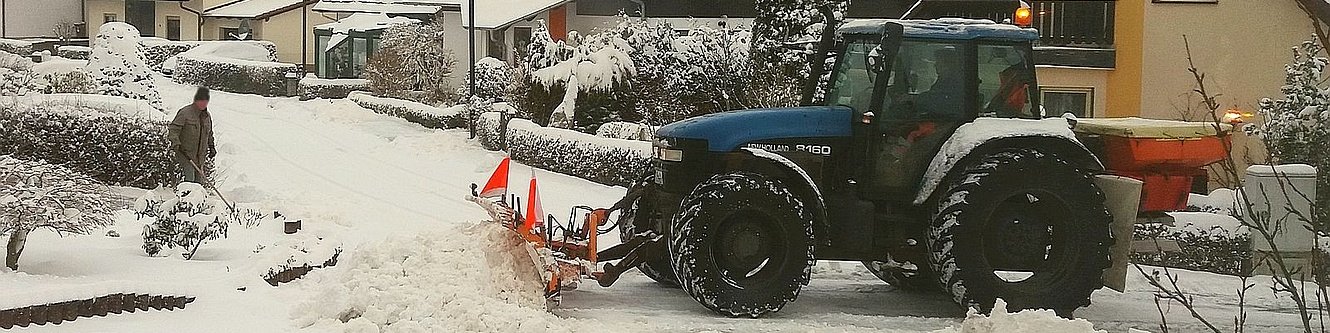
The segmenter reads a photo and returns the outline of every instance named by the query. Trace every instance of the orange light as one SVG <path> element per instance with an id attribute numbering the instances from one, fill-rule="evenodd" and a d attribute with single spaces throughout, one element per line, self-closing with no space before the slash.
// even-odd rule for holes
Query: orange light
<path id="1" fill-rule="evenodd" d="M 1247 118 L 1254 116 L 1250 113 L 1245 113 L 1239 110 L 1234 109 L 1230 109 L 1225 112 L 1222 118 L 1224 122 L 1236 125 L 1240 124 L 1245 123 Z"/>
<path id="2" fill-rule="evenodd" d="M 1027 7 L 1022 7 L 1017 9 L 1014 15 L 1014 21 L 1017 26 L 1027 27 L 1031 25 L 1033 20 L 1032 17 L 1032 12 L 1031 8 Z"/>

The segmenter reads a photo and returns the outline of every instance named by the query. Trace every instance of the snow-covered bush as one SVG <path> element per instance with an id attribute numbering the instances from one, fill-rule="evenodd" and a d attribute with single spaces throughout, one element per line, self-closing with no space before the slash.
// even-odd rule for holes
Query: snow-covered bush
<path id="1" fill-rule="evenodd" d="M 146 63 L 144 50 L 139 40 L 140 32 L 134 26 L 121 22 L 111 22 L 102 25 L 92 43 L 92 49 L 87 67 L 93 79 L 97 84 L 97 93 L 112 96 L 119 96 L 146 101 L 156 109 L 163 110 L 160 98 L 151 74 L 151 70 Z"/>
<path id="2" fill-rule="evenodd" d="M 596 130 L 596 136 L 615 139 L 633 140 L 642 141 L 650 141 L 654 139 L 654 127 L 644 124 L 625 122 L 610 122 L 602 125 Z"/>
<path id="3" fill-rule="evenodd" d="M 0 136 L 0 154 L 11 154 L 19 158 L 56 163 L 114 185 L 145 187 L 155 187 L 161 184 L 173 184 L 180 178 L 180 171 L 171 156 L 164 123 L 120 110 L 98 109 L 104 107 L 93 103 L 16 103 L 0 102 L 0 126 L 6 134 Z M 157 112 L 154 110 L 138 110 L 142 112 Z"/>
<path id="4" fill-rule="evenodd" d="M 753 62 L 773 66 L 779 69 L 779 73 L 792 77 L 802 79 L 807 77 L 809 70 L 808 63 L 809 55 L 815 52 L 824 20 L 818 9 L 830 3 L 838 19 L 843 17 L 848 5 L 848 0 L 757 0 L 758 13 L 754 20 L 752 54 Z M 800 48 L 790 48 L 796 44 Z"/>
<path id="5" fill-rule="evenodd" d="M 227 58 L 263 62 L 278 62 L 275 43 L 265 41 L 171 41 L 159 39 L 145 39 L 144 44 L 148 54 L 149 63 L 154 69 L 170 75 L 178 65 L 178 60 L 180 56 Z"/>
<path id="6" fill-rule="evenodd" d="M 506 128 L 506 124 L 500 123 L 504 116 L 499 112 L 488 112 L 478 115 L 476 122 L 476 138 L 484 148 L 494 151 L 505 150 L 501 134 Z"/>
<path id="7" fill-rule="evenodd" d="M 182 256 L 187 260 L 191 259 L 203 243 L 227 236 L 228 222 L 220 217 L 224 211 L 203 186 L 196 183 L 184 182 L 177 186 L 173 197 L 162 200 L 157 205 L 145 204 L 137 214 L 153 218 L 153 222 L 144 226 L 142 235 L 144 240 L 142 247 L 148 255 L 155 256 L 165 249 L 172 249 L 178 247 L 184 250 Z M 158 198 L 144 197 L 137 201 L 144 203 L 155 202 Z M 156 196 L 150 192 L 149 196 Z"/>
<path id="8" fill-rule="evenodd" d="M 362 107 L 381 114 L 391 115 L 430 128 L 454 128 L 466 126 L 465 120 L 459 113 L 460 107 L 452 107 L 443 109 L 416 102 L 394 98 L 378 97 L 362 92 L 351 92 L 347 97 Z"/>
<path id="9" fill-rule="evenodd" d="M 9 96 L 24 95 L 38 90 L 36 83 L 37 79 L 36 75 L 32 70 L 33 63 L 28 58 L 11 54 L 0 52 L 0 96 Z"/>
<path id="10" fill-rule="evenodd" d="M 30 232 L 43 227 L 61 233 L 87 234 L 110 223 L 110 210 L 106 204 L 111 195 L 105 186 L 90 177 L 61 166 L 37 161 L 23 160 L 4 154 L 0 159 L 0 235 L 9 234 L 6 267 L 17 270 L 17 262 Z"/>
<path id="11" fill-rule="evenodd" d="M 1132 252 L 1131 257 L 1132 262 L 1137 264 L 1173 267 L 1233 275 L 1249 275 L 1246 266 L 1252 254 L 1250 233 L 1244 228 L 1230 230 L 1220 226 L 1201 226 L 1190 223 L 1186 223 L 1180 226 L 1170 226 L 1162 224 L 1137 224 L 1134 233 L 1134 239 L 1143 241 L 1166 240 L 1176 241 L 1182 251 L 1174 252 Z"/>
<path id="12" fill-rule="evenodd" d="M 145 61 L 152 69 L 160 71 L 164 62 L 170 58 L 188 51 L 194 48 L 197 44 L 188 42 L 176 41 L 172 41 L 161 39 L 145 39 L 143 43 L 145 54 Z"/>
<path id="13" fill-rule="evenodd" d="M 582 93 L 595 94 L 607 94 L 616 87 L 625 85 L 637 70 L 629 53 L 632 49 L 622 34 L 611 30 L 582 36 L 576 33 L 569 33 L 568 38 L 572 44 L 553 40 L 542 22 L 533 34 L 530 56 L 527 62 L 532 70 L 530 76 L 533 81 L 548 90 L 559 86 L 563 91 L 563 98 L 550 114 L 548 125 L 561 128 L 572 128 L 590 123 L 599 124 L 605 121 L 586 120 L 586 115 L 579 118 L 578 111 L 588 108 L 578 106 L 578 100 Z"/>
<path id="14" fill-rule="evenodd" d="M 94 92 L 96 88 L 91 76 L 84 72 L 80 71 L 52 73 L 43 75 L 37 82 L 44 94 L 89 94 Z"/>
<path id="15" fill-rule="evenodd" d="M 1324 81 L 1328 58 L 1319 56 L 1325 48 L 1313 38 L 1292 49 L 1292 59 L 1286 66 L 1286 80 L 1281 89 L 1284 96 L 1278 99 L 1265 98 L 1260 101 L 1257 113 L 1264 121 L 1260 123 L 1246 126 L 1244 131 L 1261 139 L 1270 155 L 1282 164 L 1300 163 L 1318 167 L 1317 193 L 1330 193 L 1330 152 L 1326 151 L 1325 144 L 1330 141 L 1330 90 L 1325 87 Z M 1318 230 L 1330 230 L 1330 195 L 1323 195 L 1317 197 L 1315 218 Z"/>
<path id="16" fill-rule="evenodd" d="M 300 100 L 307 100 L 319 98 L 324 99 L 336 99 L 347 98 L 352 91 L 369 91 L 369 82 L 364 79 L 324 79 L 313 76 L 313 74 L 308 74 L 299 81 L 299 88 L 298 93 Z"/>
<path id="17" fill-rule="evenodd" d="M 32 54 L 34 50 L 31 42 L 12 39 L 6 39 L 0 38 L 0 52 L 4 52 L 16 55 L 25 56 Z"/>
<path id="18" fill-rule="evenodd" d="M 651 144 L 647 142 L 604 138 L 571 130 L 540 126 L 526 119 L 511 119 L 507 125 L 507 148 L 512 159 L 534 167 L 570 175 L 608 185 L 628 186 L 645 172 L 649 166 Z"/>
<path id="19" fill-rule="evenodd" d="M 371 90 L 377 96 L 409 99 L 428 104 L 450 103 L 457 101 L 455 93 L 448 84 L 457 62 L 452 51 L 446 47 L 444 36 L 448 26 L 442 19 L 429 23 L 396 24 L 384 32 L 378 48 L 369 59 L 362 76 L 370 81 Z"/>
<path id="20" fill-rule="evenodd" d="M 266 96 L 285 96 L 287 91 L 285 81 L 288 73 L 301 73 L 299 65 L 276 62 L 265 62 L 235 59 L 201 55 L 196 57 L 186 54 L 177 57 L 179 62 L 172 75 L 173 81 L 182 84 L 200 86 L 228 92 L 255 94 Z"/>
<path id="21" fill-rule="evenodd" d="M 475 96 L 484 99 L 495 101 L 501 100 L 505 95 L 508 86 L 512 79 L 511 70 L 507 63 L 501 60 L 491 57 L 487 57 L 477 60 L 475 77 L 476 89 Z"/>
<path id="22" fill-rule="evenodd" d="M 64 58 L 82 60 L 87 60 L 91 52 L 91 47 L 81 46 L 64 45 L 57 48 L 57 55 Z"/>

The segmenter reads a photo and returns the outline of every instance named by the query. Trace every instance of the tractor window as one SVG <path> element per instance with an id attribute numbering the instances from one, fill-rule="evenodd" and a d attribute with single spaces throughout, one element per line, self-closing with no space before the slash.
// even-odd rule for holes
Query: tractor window
<path id="1" fill-rule="evenodd" d="M 884 103 L 889 119 L 909 120 L 914 119 L 960 119 L 969 113 L 965 111 L 966 77 L 963 65 L 964 54 L 963 49 L 959 44 L 944 43 L 929 41 L 906 41 L 902 43 L 893 70 L 893 77 L 900 78 L 890 82 Z"/>
<path id="2" fill-rule="evenodd" d="M 868 111 L 872 97 L 876 73 L 870 70 L 868 64 L 869 59 L 878 45 L 867 41 L 855 41 L 848 44 L 840 59 L 832 90 L 827 97 L 828 104 L 835 106 L 848 106 L 858 112 Z"/>
<path id="3" fill-rule="evenodd" d="M 983 114 L 1001 117 L 1014 117 L 1031 118 L 1035 117 L 1031 103 L 1031 94 L 1035 92 L 1032 88 L 1034 70 L 1026 60 L 1029 58 L 1024 50 L 1010 45 L 981 45 L 977 48 L 978 64 L 978 91 Z"/>

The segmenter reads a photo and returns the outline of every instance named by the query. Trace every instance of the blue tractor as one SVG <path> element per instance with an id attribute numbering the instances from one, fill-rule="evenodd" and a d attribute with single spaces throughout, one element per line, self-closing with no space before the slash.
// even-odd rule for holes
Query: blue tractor
<path id="1" fill-rule="evenodd" d="M 1031 45 L 1039 36 L 1035 30 L 980 19 L 892 20 L 855 20 L 826 30 L 813 64 L 833 62 L 822 105 L 809 105 L 818 82 L 808 84 L 802 107 L 743 110 L 700 116 L 659 128 L 652 169 L 618 206 L 629 207 L 619 220 L 624 244 L 601 253 L 602 258 L 624 258 L 616 264 L 607 265 L 601 283 L 608 286 L 622 271 L 635 267 L 661 284 L 679 287 L 704 306 L 723 315 L 756 317 L 779 310 L 798 296 L 817 260 L 861 261 L 882 280 L 902 288 L 945 290 L 960 304 L 988 311 L 1000 297 L 1013 309 L 1046 308 L 1066 316 L 1089 303 L 1091 292 L 1104 286 L 1110 262 L 1121 264 L 1125 253 L 1111 253 L 1113 220 L 1100 184 L 1101 163 L 1073 135 L 1074 118 L 1045 117 L 1040 106 Z"/>

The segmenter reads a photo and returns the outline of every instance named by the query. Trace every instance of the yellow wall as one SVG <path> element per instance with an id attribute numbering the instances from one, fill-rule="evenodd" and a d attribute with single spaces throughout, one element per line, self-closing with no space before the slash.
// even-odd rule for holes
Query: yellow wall
<path id="1" fill-rule="evenodd" d="M 1056 88 L 1093 88 L 1093 105 L 1091 117 L 1102 117 L 1106 116 L 1107 105 L 1108 101 L 1109 81 L 1108 77 L 1113 70 L 1109 69 L 1063 67 L 1055 66 L 1038 66 L 1036 70 L 1039 85 L 1041 89 Z"/>
<path id="2" fill-rule="evenodd" d="M 305 58 L 305 61 L 312 65 L 314 61 L 313 53 L 314 45 L 313 26 L 330 22 L 331 20 L 311 10 L 306 11 L 307 15 L 305 26 L 302 26 L 301 9 L 295 9 L 268 19 L 259 23 L 252 22 L 250 26 L 257 26 L 261 25 L 264 32 L 258 39 L 270 41 L 276 44 L 279 61 L 298 64 L 302 63 L 302 54 Z M 305 50 L 301 51 L 302 37 L 305 38 Z"/>
<path id="3" fill-rule="evenodd" d="M 1144 5 L 1148 0 L 1124 0 L 1115 3 L 1114 46 L 1116 50 L 1115 69 L 1107 74 L 1107 109 L 1103 116 L 1114 117 L 1137 116 L 1141 115 L 1140 109 L 1142 72 L 1142 56 L 1143 44 L 1141 40 L 1144 33 Z"/>
<path id="4" fill-rule="evenodd" d="M 104 24 L 103 17 L 103 13 L 110 13 L 115 15 L 117 21 L 124 21 L 125 17 L 125 8 L 123 0 L 86 0 L 85 7 L 88 38 L 95 37 L 101 25 Z"/>
<path id="5" fill-rule="evenodd" d="M 1207 88 L 1211 94 L 1220 94 L 1221 111 L 1232 108 L 1253 112 L 1260 98 L 1278 96 L 1285 74 L 1283 67 L 1290 58 L 1290 48 L 1309 38 L 1313 32 L 1311 21 L 1293 0 L 1222 0 L 1217 4 L 1187 4 L 1145 3 L 1144 48 L 1145 52 L 1142 70 L 1146 75 L 1140 82 L 1142 116 L 1177 119 L 1189 107 L 1195 110 L 1199 98 L 1191 91 L 1195 86 L 1193 77 L 1188 71 L 1183 35 L 1187 36 L 1196 66 L 1207 75 Z M 1208 118 L 1203 112 L 1199 117 Z"/>

